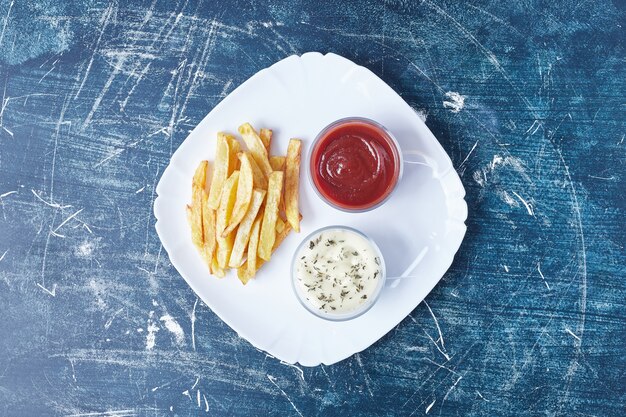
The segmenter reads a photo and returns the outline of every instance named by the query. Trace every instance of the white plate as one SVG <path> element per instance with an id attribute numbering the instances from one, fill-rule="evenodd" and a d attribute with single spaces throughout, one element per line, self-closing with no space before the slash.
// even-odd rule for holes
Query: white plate
<path id="1" fill-rule="evenodd" d="M 253 345 L 286 362 L 310 366 L 336 363 L 368 347 L 392 329 L 418 305 L 438 282 L 449 267 L 466 231 L 467 206 L 464 200 L 465 191 L 447 155 L 431 132 L 407 103 L 371 71 L 335 54 L 307 53 L 301 56 L 291 56 L 257 73 L 235 90 L 211 111 L 192 132 L 174 154 L 156 189 L 158 196 L 154 204 L 157 232 L 174 266 L 197 294 L 222 320 Z M 274 130 L 273 154 L 285 154 L 289 137 L 304 139 L 301 184 L 301 211 L 304 217 L 300 234 L 292 233 L 248 285 L 244 287 L 233 273 L 221 280 L 211 277 L 191 242 L 190 231 L 186 221 L 185 205 L 191 200 L 191 178 L 198 163 L 204 159 L 214 159 L 216 133 L 221 130 L 236 132 L 237 127 L 248 120 L 255 128 L 268 127 Z M 364 315 L 346 322 L 331 322 L 313 316 L 300 305 L 292 291 L 289 272 L 292 255 L 301 239 L 313 230 L 329 224 L 343 224 L 360 229 L 378 242 L 386 261 L 389 277 L 406 277 L 389 281 L 376 305 Z M 307 179 L 308 151 L 317 133 L 330 122 L 348 116 L 362 116 L 378 121 L 395 135 L 402 149 L 405 162 L 404 175 L 392 197 L 379 208 L 366 213 L 348 214 L 332 208 L 318 198 Z"/>

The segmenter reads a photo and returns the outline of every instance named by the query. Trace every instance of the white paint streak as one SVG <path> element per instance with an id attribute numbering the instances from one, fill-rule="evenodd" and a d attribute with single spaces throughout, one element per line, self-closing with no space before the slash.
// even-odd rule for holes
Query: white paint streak
<path id="1" fill-rule="evenodd" d="M 550 290 L 550 287 L 542 272 L 540 267 L 540 263 L 538 263 L 537 266 L 538 273 L 539 273 L 544 283 L 548 290 Z"/>
<path id="2" fill-rule="evenodd" d="M 158 325 L 153 319 L 154 311 L 150 311 L 148 321 L 146 341 L 146 350 L 151 350 L 155 347 L 156 341 L 156 333 L 160 330 Z"/>
<path id="3" fill-rule="evenodd" d="M 113 313 L 112 315 L 107 321 L 104 325 L 104 328 L 107 329 L 111 326 L 113 321 L 117 315 L 123 311 L 123 308 L 120 308 L 120 309 Z"/>
<path id="4" fill-rule="evenodd" d="M 119 149 L 118 149 L 112 152 L 104 158 L 97 163 L 93 165 L 93 168 L 96 168 L 100 166 L 111 159 L 120 155 L 125 149 L 123 148 Z"/>
<path id="5" fill-rule="evenodd" d="M 427 406 L 425 410 L 425 414 L 428 414 L 429 413 L 431 409 L 434 405 L 436 401 L 436 399 L 431 402 L 433 403 L 431 403 Z"/>
<path id="6" fill-rule="evenodd" d="M 482 399 L 487 402 L 491 402 L 485 398 L 484 397 L 479 391 L 476 391 L 477 395 Z"/>
<path id="7" fill-rule="evenodd" d="M 277 388 L 279 389 L 282 394 L 289 402 L 294 409 L 298 414 L 300 417 L 304 417 L 297 407 L 295 405 L 293 402 L 282 388 L 275 382 L 276 378 L 268 374 L 267 373 L 267 377 L 272 384 Z"/>
<path id="8" fill-rule="evenodd" d="M 472 176 L 474 180 L 479 186 L 484 187 L 485 183 L 486 183 L 486 179 L 484 179 L 484 171 L 480 170 L 476 170 L 472 175 Z"/>
<path id="9" fill-rule="evenodd" d="M 41 284 L 40 283 L 36 283 L 36 285 L 42 289 L 47 293 L 53 297 L 57 296 L 56 295 L 56 287 L 57 287 L 56 283 L 52 285 L 52 290 L 50 290 L 45 287 Z"/>
<path id="10" fill-rule="evenodd" d="M 502 190 L 502 191 L 498 193 L 504 202 L 508 205 L 512 207 L 519 207 L 519 203 L 510 196 L 506 191 Z"/>
<path id="11" fill-rule="evenodd" d="M 459 375 L 459 373 L 455 371 L 455 370 L 440 364 L 426 357 L 424 359 L 430 363 L 436 366 L 441 369 L 443 369 L 455 375 Z"/>
<path id="12" fill-rule="evenodd" d="M 297 370 L 299 374 L 300 378 L 303 382 L 305 382 L 303 370 L 299 367 L 293 364 L 290 364 L 281 360 L 280 363 L 280 364 L 291 367 Z"/>
<path id="13" fill-rule="evenodd" d="M 371 388 L 371 380 L 364 367 L 362 361 L 361 357 L 359 353 L 358 352 L 355 356 L 355 357 L 360 368 L 363 373 L 365 380 L 366 386 L 371 397 L 373 398 L 373 392 Z"/>
<path id="14" fill-rule="evenodd" d="M 459 376 L 459 377 L 455 382 L 450 388 L 447 392 L 443 399 L 443 401 L 445 401 L 449 395 L 458 384 L 463 378 L 463 376 Z"/>
<path id="15" fill-rule="evenodd" d="M 525 200 L 517 193 L 513 191 L 511 192 L 520 200 L 527 210 L 527 211 L 529 215 L 534 217 L 534 213 L 531 205 Z"/>
<path id="16" fill-rule="evenodd" d="M 69 360 L 71 366 L 72 372 L 72 377 L 75 383 L 77 382 L 75 371 L 75 369 L 74 364 L 72 360 Z"/>
<path id="17" fill-rule="evenodd" d="M 89 258 L 92 254 L 95 247 L 95 245 L 91 242 L 85 240 L 85 241 L 78 246 L 75 251 L 76 256 L 84 258 Z"/>
<path id="18" fill-rule="evenodd" d="M 196 350 L 195 337 L 195 331 L 196 313 L 196 309 L 198 301 L 198 298 L 196 298 L 192 311 L 191 316 L 191 329 L 192 347 L 194 351 Z"/>
<path id="19" fill-rule="evenodd" d="M 533 124 L 531 125 L 525 133 L 525 134 L 529 134 L 529 136 L 533 136 L 537 131 L 541 126 L 542 128 L 542 123 L 537 120 L 534 120 Z"/>
<path id="20" fill-rule="evenodd" d="M 444 108 L 448 108 L 454 113 L 458 113 L 463 109 L 465 105 L 465 101 L 466 97 L 456 92 L 449 91 L 445 93 L 445 97 L 447 97 L 447 100 L 444 100 L 443 103 Z"/>
<path id="21" fill-rule="evenodd" d="M 110 410 L 102 412 L 97 412 L 81 413 L 68 415 L 65 417 L 131 417 L 137 415 L 137 410 L 133 409 L 125 409 L 123 410 Z"/>
<path id="22" fill-rule="evenodd" d="M 451 359 L 449 355 L 443 350 L 439 347 L 439 345 L 428 333 L 424 331 L 427 336 L 437 349 L 446 359 L 448 361 Z"/>
<path id="23" fill-rule="evenodd" d="M 428 303 L 424 300 L 424 303 L 428 309 L 435 323 L 439 336 L 439 340 L 441 344 L 441 346 L 444 351 L 446 350 L 443 335 L 437 319 L 433 312 Z"/>
<path id="24" fill-rule="evenodd" d="M 46 72 L 38 82 L 39 85 L 55 68 L 56 70 L 56 64 L 58 63 L 59 59 L 58 59 L 53 62 L 52 67 L 49 71 Z"/>
<path id="25" fill-rule="evenodd" d="M 503 164 L 501 163 L 505 160 L 500 156 L 498 155 L 494 155 L 492 161 L 490 165 L 491 170 L 493 171 L 498 165 Z"/>
<path id="26" fill-rule="evenodd" d="M 13 194 L 17 193 L 17 191 L 8 191 L 10 192 L 5 192 L 7 193 L 0 194 L 0 198 L 3 198 Z"/>
<path id="27" fill-rule="evenodd" d="M 31 191 L 40 201 L 49 206 L 54 208 L 58 208 L 63 209 L 73 207 L 70 205 L 61 205 L 57 203 L 55 203 L 51 201 L 49 202 L 43 199 L 35 190 L 31 189 Z"/>
<path id="28" fill-rule="evenodd" d="M 1 257 L 0 255 L 0 262 L 4 259 L 9 250 L 7 249 L 2 255 Z"/>
<path id="29" fill-rule="evenodd" d="M 461 163 L 460 162 L 459 168 L 461 168 L 463 166 L 470 156 L 475 149 L 479 141 L 477 140 L 467 155 Z"/>
<path id="30" fill-rule="evenodd" d="M 185 339 L 184 332 L 182 328 L 176 320 L 169 314 L 166 314 L 160 318 L 160 321 L 164 323 L 165 328 L 169 331 L 174 335 L 176 344 L 180 346 L 184 344 Z"/>
<path id="31" fill-rule="evenodd" d="M 85 209 L 80 209 L 68 217 L 51 232 L 55 233 L 63 226 L 72 219 L 84 210 Z"/>
<path id="32" fill-rule="evenodd" d="M 588 176 L 591 178 L 602 180 L 610 181 L 615 179 L 615 176 L 607 177 L 603 177 L 591 175 Z"/>
<path id="33" fill-rule="evenodd" d="M 573 332 L 571 329 L 567 328 L 565 328 L 565 331 L 571 335 L 577 340 L 580 342 L 581 340 L 581 338 L 574 333 Z"/>
<path id="34" fill-rule="evenodd" d="M 4 37 L 6 28 L 8 23 L 9 17 L 15 1 L 13 0 L 12 0 L 8 8 L 7 14 L 4 20 L 2 31 L 0 34 L 0 45 L 2 44 Z"/>

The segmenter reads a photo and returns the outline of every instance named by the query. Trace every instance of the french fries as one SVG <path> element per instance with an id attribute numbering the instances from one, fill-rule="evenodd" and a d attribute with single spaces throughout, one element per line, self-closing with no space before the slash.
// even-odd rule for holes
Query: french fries
<path id="1" fill-rule="evenodd" d="M 233 135 L 227 134 L 226 137 L 229 149 L 229 157 L 228 176 L 232 175 L 232 171 L 239 170 L 240 163 L 239 165 L 238 153 L 241 151 L 241 146 L 237 139 Z"/>
<path id="2" fill-rule="evenodd" d="M 291 226 L 296 232 L 300 233 L 299 214 L 299 172 L 301 156 L 301 141 L 297 139 L 291 139 L 289 142 L 285 164 L 285 192 L 284 196 L 285 208 L 285 212 L 287 220 Z"/>
<path id="3" fill-rule="evenodd" d="M 267 189 L 268 182 L 265 175 L 258 166 L 253 158 L 249 156 L 247 156 L 249 160 L 252 169 L 254 182 L 254 186 L 263 189 Z"/>
<path id="4" fill-rule="evenodd" d="M 265 176 L 269 178 L 272 169 L 269 163 L 267 150 L 264 145 L 262 140 L 252 126 L 248 123 L 245 123 L 239 127 L 238 130 L 241 135 L 253 158 Z"/>
<path id="5" fill-rule="evenodd" d="M 269 160 L 271 166 L 273 171 L 284 171 L 286 157 L 284 156 L 271 156 Z"/>
<path id="6" fill-rule="evenodd" d="M 208 164 L 208 161 L 202 161 L 196 169 L 192 182 L 192 193 L 191 218 L 192 241 L 199 250 L 203 250 L 204 243 L 202 221 L 202 196 L 206 181 L 206 172 Z"/>
<path id="7" fill-rule="evenodd" d="M 244 285 L 252 278 L 265 262 L 264 260 L 260 259 L 258 261 L 256 258 L 254 263 L 249 256 L 247 260 L 237 271 L 238 277 Z M 283 231 L 277 234 L 272 253 L 276 250 L 292 230 L 289 224 L 287 223 L 284 228 Z"/>
<path id="8" fill-rule="evenodd" d="M 220 268 L 226 268 L 228 263 L 230 254 L 232 250 L 234 239 L 232 233 L 224 237 L 222 235 L 230 219 L 236 199 L 239 176 L 239 171 L 234 171 L 232 175 L 226 180 L 222 194 L 220 204 L 217 213 L 216 224 L 217 244 L 217 260 Z"/>
<path id="9" fill-rule="evenodd" d="M 233 249 L 230 256 L 229 265 L 232 268 L 238 268 L 241 264 L 243 259 L 244 251 L 247 247 L 250 236 L 251 229 L 263 202 L 266 194 L 266 190 L 254 190 L 252 201 L 248 210 L 240 224 L 236 233 Z"/>
<path id="10" fill-rule="evenodd" d="M 270 260 L 272 250 L 276 236 L 275 228 L 278 215 L 278 211 L 283 185 L 283 172 L 279 171 L 275 171 L 270 174 L 268 188 L 267 198 L 264 215 L 261 227 L 259 248 L 258 249 L 258 256 L 262 259 L 266 261 Z"/>
<path id="11" fill-rule="evenodd" d="M 249 240 L 248 251 L 248 256 L 246 262 L 242 266 L 238 268 L 238 277 L 244 285 L 249 281 L 249 279 L 255 275 L 257 268 L 257 255 L 261 221 L 263 216 L 259 216 L 253 224 Z"/>
<path id="12" fill-rule="evenodd" d="M 241 168 L 239 172 L 236 199 L 228 225 L 222 233 L 222 237 L 225 237 L 229 234 L 238 226 L 246 214 L 250 205 L 253 195 L 253 174 L 249 160 L 244 152 L 241 161 Z"/>
<path id="13" fill-rule="evenodd" d="M 264 146 L 266 149 L 268 156 L 270 152 L 270 150 L 271 140 L 273 135 L 273 131 L 271 129 L 263 128 L 259 130 L 259 136 L 262 141 Z"/>
<path id="14" fill-rule="evenodd" d="M 208 194 L 206 190 L 202 190 L 202 214 L 203 246 L 202 255 L 210 270 L 211 270 L 213 255 L 216 249 L 217 243 L 215 230 L 216 222 L 216 216 L 215 211 L 208 206 Z"/>
<path id="15" fill-rule="evenodd" d="M 229 174 L 229 144 L 224 133 L 220 132 L 217 136 L 216 158 L 214 163 L 213 174 L 208 199 L 208 206 L 215 211 L 218 207 L 220 202 L 220 198 L 223 186 Z"/>
<path id="16" fill-rule="evenodd" d="M 301 149 L 301 140 L 290 139 L 287 156 L 269 155 L 273 132 L 269 129 L 262 129 L 258 132 L 247 122 L 237 128 L 246 147 L 234 136 L 223 132 L 217 134 L 215 161 L 209 178 L 209 161 L 202 161 L 193 174 L 191 204 L 186 206 L 186 213 L 191 230 L 192 242 L 198 250 L 210 273 L 219 278 L 225 277 L 229 269 L 236 269 L 238 278 L 244 284 L 254 277 L 260 267 L 269 260 L 272 254 L 293 229 L 299 232 L 301 216 L 298 209 L 299 170 Z"/>

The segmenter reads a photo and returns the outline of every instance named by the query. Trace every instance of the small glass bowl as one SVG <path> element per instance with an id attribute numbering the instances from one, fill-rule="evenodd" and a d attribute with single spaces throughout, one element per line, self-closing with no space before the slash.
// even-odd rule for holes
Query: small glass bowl
<path id="1" fill-rule="evenodd" d="M 292 259 L 291 270 L 291 278 L 292 288 L 298 300 L 303 307 L 311 313 L 316 316 L 323 319 L 333 321 L 346 321 L 360 316 L 366 312 L 375 304 L 379 297 L 385 284 L 386 278 L 386 272 L 385 261 L 379 248 L 373 240 L 359 230 L 347 226 L 335 225 L 319 228 L 304 238 L 295 251 Z M 305 294 L 301 291 L 300 287 L 297 283 L 297 262 L 300 257 L 305 244 L 321 233 L 330 230 L 338 230 L 350 232 L 359 235 L 369 242 L 376 255 L 380 260 L 381 275 L 378 279 L 377 287 L 371 295 L 369 300 L 352 310 L 344 313 L 333 313 L 322 310 L 310 304 L 306 299 Z"/>
<path id="2" fill-rule="evenodd" d="M 310 184 L 320 198 L 331 206 L 342 211 L 356 213 L 364 212 L 372 210 L 378 207 L 388 200 L 396 188 L 402 177 L 403 171 L 403 158 L 401 149 L 396 139 L 390 131 L 378 122 L 364 117 L 346 117 L 331 123 L 321 130 L 312 144 L 309 157 L 309 169 L 307 170 Z M 394 167 L 392 182 L 381 196 L 375 200 L 369 203 L 360 205 L 348 205 L 335 201 L 331 196 L 327 195 L 319 184 L 315 173 L 316 171 L 315 161 L 318 149 L 326 137 L 335 130 L 351 124 L 360 124 L 365 125 L 377 132 L 382 140 L 384 140 L 391 150 Z"/>

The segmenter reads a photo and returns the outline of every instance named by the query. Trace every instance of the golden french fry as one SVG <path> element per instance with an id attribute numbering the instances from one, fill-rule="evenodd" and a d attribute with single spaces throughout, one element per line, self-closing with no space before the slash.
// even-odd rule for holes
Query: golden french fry
<path id="1" fill-rule="evenodd" d="M 275 239 L 275 230 L 276 220 L 278 216 L 278 207 L 282 191 L 284 172 L 278 171 L 271 173 L 269 178 L 267 198 L 264 215 L 261 227 L 259 248 L 258 253 L 259 257 L 267 261 L 270 259 Z"/>
<path id="2" fill-rule="evenodd" d="M 218 237 L 216 238 L 217 242 L 217 252 L 215 257 L 217 260 L 218 267 L 222 269 L 227 269 L 229 260 L 231 254 L 234 242 L 234 233 L 230 233 L 226 238 Z"/>
<path id="3" fill-rule="evenodd" d="M 254 262 L 251 261 L 250 253 L 252 241 L 254 234 L 252 233 L 250 237 L 250 243 L 248 250 L 249 253 L 248 258 L 241 267 L 238 268 L 237 273 L 239 279 L 245 284 L 252 278 L 265 262 L 264 260 L 260 259 L 254 258 Z M 282 232 L 276 234 L 275 243 L 273 248 L 272 253 L 276 250 L 292 230 L 289 224 L 285 222 L 285 226 Z M 253 233 L 254 231 L 254 225 L 253 227 Z"/>
<path id="4" fill-rule="evenodd" d="M 210 271 L 217 277 L 220 278 L 224 278 L 225 276 L 225 270 L 218 265 L 218 260 L 214 257 L 212 260 Z"/>
<path id="5" fill-rule="evenodd" d="M 253 174 L 249 158 L 246 153 L 241 153 L 241 168 L 239 172 L 236 200 L 228 225 L 222 233 L 222 237 L 224 237 L 231 233 L 240 223 L 246 214 L 251 202 L 253 194 Z"/>
<path id="6" fill-rule="evenodd" d="M 234 241 L 234 234 L 232 233 L 222 238 L 222 233 L 226 227 L 230 218 L 236 199 L 239 175 L 239 171 L 234 171 L 224 184 L 216 219 L 216 223 L 217 257 L 218 264 L 220 268 L 226 268 L 230 255 Z"/>
<path id="7" fill-rule="evenodd" d="M 301 141 L 297 139 L 291 139 L 289 142 L 286 159 L 284 200 L 285 202 L 285 211 L 287 219 L 291 226 L 296 232 L 300 232 L 299 215 L 299 177 L 301 154 Z"/>
<path id="8" fill-rule="evenodd" d="M 231 175 L 234 170 L 239 170 L 239 163 L 238 154 L 241 150 L 241 145 L 237 139 L 233 135 L 227 134 L 226 138 L 229 148 L 229 160 L 228 173 L 227 177 Z"/>
<path id="9" fill-rule="evenodd" d="M 208 204 L 211 209 L 215 210 L 218 208 L 224 183 L 228 177 L 229 173 L 229 145 L 226 137 L 228 136 L 222 132 L 217 134 L 216 154 L 208 199 Z"/>
<path id="10" fill-rule="evenodd" d="M 259 213 L 259 216 L 255 220 L 252 226 L 249 239 L 248 248 L 248 256 L 246 261 L 238 268 L 237 273 L 239 279 L 244 285 L 255 275 L 257 268 L 257 253 L 259 241 L 260 229 L 262 218 L 262 213 Z"/>
<path id="11" fill-rule="evenodd" d="M 283 230 L 279 233 L 276 234 L 275 242 L 273 247 L 272 250 L 272 254 L 279 247 L 291 231 L 292 229 L 289 223 L 285 223 Z"/>
<path id="12" fill-rule="evenodd" d="M 192 192 L 191 217 L 192 239 L 194 244 L 198 249 L 202 250 L 203 244 L 202 213 L 202 193 L 204 189 L 206 181 L 206 174 L 208 163 L 208 161 L 201 161 L 194 174 L 192 181 Z"/>
<path id="13" fill-rule="evenodd" d="M 189 225 L 192 230 L 192 235 L 193 233 L 193 226 L 192 213 L 192 209 L 190 205 L 186 205 L 186 213 L 187 221 Z M 193 235 L 192 237 L 192 242 L 193 240 Z"/>
<path id="14" fill-rule="evenodd" d="M 285 223 L 279 216 L 276 221 L 276 225 L 275 228 L 277 233 L 278 233 L 282 232 L 285 226 Z"/>
<path id="15" fill-rule="evenodd" d="M 250 154 L 251 153 L 247 153 L 250 164 L 252 169 L 254 186 L 263 189 L 267 189 L 268 182 L 267 179 Z"/>
<path id="16" fill-rule="evenodd" d="M 253 158 L 264 175 L 269 178 L 269 176 L 272 171 L 268 158 L 268 154 L 262 140 L 252 126 L 248 123 L 245 123 L 239 127 L 238 130 L 241 135 Z"/>
<path id="17" fill-rule="evenodd" d="M 229 262 L 229 266 L 233 268 L 238 268 L 242 263 L 244 252 L 248 244 L 253 224 L 262 205 L 266 194 L 265 190 L 254 189 L 252 201 L 248 210 L 238 227 L 236 234 L 234 243 Z M 256 251 L 254 255 L 256 258 Z"/>
<path id="18" fill-rule="evenodd" d="M 211 271 L 212 260 L 217 244 L 215 232 L 216 215 L 214 210 L 211 209 L 208 205 L 208 193 L 203 189 L 202 208 L 202 215 L 203 235 L 204 241 L 202 255 Z"/>
<path id="19" fill-rule="evenodd" d="M 197 186 L 201 189 L 205 189 L 206 183 L 208 165 L 208 161 L 204 160 L 199 163 L 199 164 L 194 173 L 192 181 L 192 186 Z"/>
<path id="20" fill-rule="evenodd" d="M 240 173 L 239 171 L 234 171 L 224 183 L 219 205 L 217 210 L 216 223 L 216 236 L 220 237 L 227 226 L 236 200 L 238 184 Z"/>
<path id="21" fill-rule="evenodd" d="M 270 156 L 270 164 L 274 171 L 285 171 L 285 164 L 286 156 Z M 281 218 L 286 219 L 284 212 L 285 211 L 284 196 L 285 190 L 283 186 L 283 195 L 281 196 L 281 200 L 279 205 L 279 209 Z"/>
<path id="22" fill-rule="evenodd" d="M 273 132 L 271 129 L 263 128 L 261 130 L 260 128 L 259 136 L 263 143 L 266 150 L 269 156 L 272 137 L 273 136 Z"/>
<path id="23" fill-rule="evenodd" d="M 273 171 L 284 171 L 286 157 L 285 156 L 273 155 L 275 156 L 270 156 L 270 157 L 269 161 Z"/>

